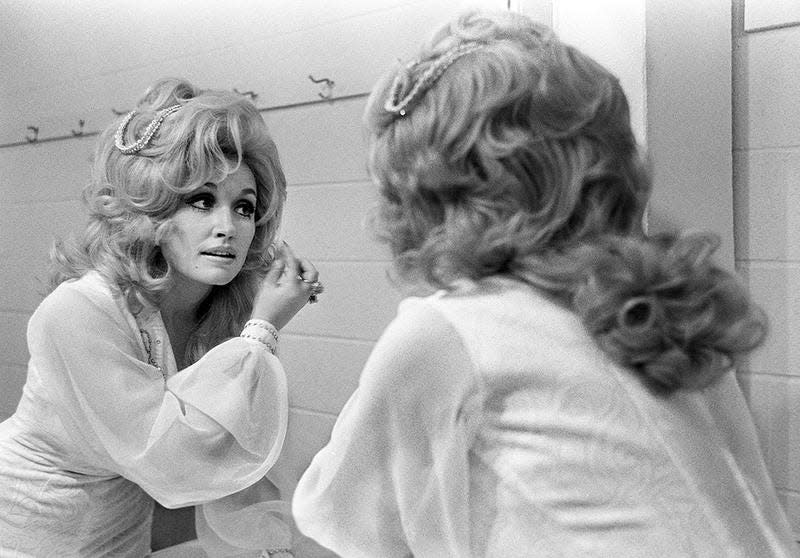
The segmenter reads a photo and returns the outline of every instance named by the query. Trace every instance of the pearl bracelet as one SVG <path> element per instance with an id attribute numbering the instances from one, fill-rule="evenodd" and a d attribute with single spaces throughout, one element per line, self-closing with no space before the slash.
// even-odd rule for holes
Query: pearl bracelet
<path id="1" fill-rule="evenodd" d="M 277 548 L 275 549 L 269 549 L 265 550 L 260 554 L 259 558 L 270 558 L 276 555 L 281 554 L 286 554 L 291 557 L 295 556 L 294 555 L 291 550 L 292 549 L 286 548 Z"/>
<path id="2" fill-rule="evenodd" d="M 266 320 L 258 319 L 252 319 L 246 323 L 240 335 L 240 337 L 257 341 L 265 345 L 274 356 L 277 352 L 278 344 L 278 330 Z"/>

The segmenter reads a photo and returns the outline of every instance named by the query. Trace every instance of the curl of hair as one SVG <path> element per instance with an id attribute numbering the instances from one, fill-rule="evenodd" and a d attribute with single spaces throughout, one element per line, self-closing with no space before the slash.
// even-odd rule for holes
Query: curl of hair
<path id="1" fill-rule="evenodd" d="M 496 14 L 466 13 L 434 34 L 418 56 L 418 63 L 393 69 L 373 89 L 363 118 L 368 135 L 368 167 L 381 195 L 372 223 L 378 237 L 390 246 L 401 279 L 447 289 L 462 277 L 474 280 L 497 274 L 513 275 L 542 290 L 579 313 L 602 350 L 637 373 L 649 387 L 660 393 L 706 385 L 762 340 L 765 322 L 732 277 L 709 263 L 712 242 L 705 237 L 648 239 L 642 229 L 642 219 L 651 189 L 650 175 L 631 128 L 627 99 L 617 79 L 589 56 L 559 41 L 550 30 L 510 11 Z M 402 97 L 442 54 L 465 41 L 484 45 L 454 61 L 429 88 L 419 94 L 403 116 L 383 109 L 394 83 Z M 663 275 L 685 282 L 683 288 L 670 291 L 661 280 Z M 677 266 L 671 276 L 663 265 L 657 273 L 651 267 L 664 262 Z"/>
<path id="2" fill-rule="evenodd" d="M 219 182 L 244 164 L 252 171 L 256 185 L 255 234 L 241 272 L 227 285 L 215 287 L 202 306 L 198 326 L 189 339 L 186 357 L 193 362 L 219 342 L 238 333 L 250 313 L 254 297 L 272 258 L 272 247 L 282 213 L 286 192 L 286 182 L 275 145 L 257 108 L 246 98 L 233 92 L 199 89 L 183 79 L 165 78 L 152 85 L 136 105 L 136 113 L 126 129 L 126 143 L 140 136 L 159 110 L 178 104 L 182 107 L 167 117 L 149 144 L 135 155 L 124 155 L 114 146 L 114 137 L 122 118 L 117 119 L 99 136 L 94 153 L 91 179 L 83 191 L 83 200 L 90 218 L 82 234 L 67 241 L 57 241 L 51 251 L 50 288 L 68 279 L 79 277 L 92 270 L 98 271 L 133 304 L 137 297 L 143 297 L 157 304 L 172 285 L 172 272 L 158 245 L 171 226 L 171 218 L 189 193 L 208 182 Z"/>
<path id="3" fill-rule="evenodd" d="M 743 287 L 734 276 L 713 264 L 711 257 L 718 244 L 717 236 L 705 234 L 686 234 L 681 236 L 665 235 L 656 238 L 610 237 L 583 248 L 574 256 L 587 272 L 571 294 L 571 303 L 598 345 L 616 361 L 634 371 L 653 392 L 667 394 L 681 388 L 693 389 L 706 387 L 740 363 L 742 357 L 761 344 L 766 332 L 766 320 L 761 310 L 752 303 Z"/>

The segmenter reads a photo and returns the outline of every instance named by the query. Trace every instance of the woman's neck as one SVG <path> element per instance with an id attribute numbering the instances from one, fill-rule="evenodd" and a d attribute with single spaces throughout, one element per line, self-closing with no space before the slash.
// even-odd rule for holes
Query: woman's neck
<path id="1" fill-rule="evenodd" d="M 173 288 L 162 300 L 159 308 L 163 319 L 166 324 L 173 323 L 184 323 L 189 322 L 194 323 L 198 315 L 198 310 L 205 297 L 201 298 L 186 296 L 186 292 L 177 294 Z"/>
<path id="2" fill-rule="evenodd" d="M 199 322 L 199 308 L 210 292 L 211 288 L 206 288 L 205 292 L 176 285 L 169 292 L 162 300 L 160 306 L 161 315 L 171 344 L 178 368 L 182 369 L 188 365 L 186 361 L 186 350 L 191 333 L 197 326 Z"/>

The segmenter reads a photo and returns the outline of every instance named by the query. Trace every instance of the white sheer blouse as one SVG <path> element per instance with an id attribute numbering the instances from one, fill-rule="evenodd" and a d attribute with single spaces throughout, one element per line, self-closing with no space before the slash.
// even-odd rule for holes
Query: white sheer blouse
<path id="1" fill-rule="evenodd" d="M 613 364 L 592 342 L 577 317 L 523 286 L 507 280 L 494 280 L 465 294 L 406 300 L 373 350 L 355 392 L 339 416 L 328 445 L 317 455 L 294 491 L 293 511 L 300 530 L 345 558 L 509 556 L 564 557 L 782 557 L 798 555 L 787 522 L 765 468 L 751 417 L 732 373 L 710 389 L 663 398 L 651 395 L 631 373 Z"/>
<path id="2" fill-rule="evenodd" d="M 29 321 L 28 334 L 30 358 L 27 381 L 16 413 L 0 425 L 0 548 L 17 556 L 144 556 L 148 554 L 152 497 L 168 508 L 207 503 L 246 489 L 264 476 L 279 456 L 286 431 L 288 411 L 286 378 L 279 360 L 258 342 L 235 337 L 217 346 L 194 364 L 179 373 L 159 311 L 151 307 L 133 315 L 124 300 L 95 272 L 62 284 L 44 300 Z M 278 540 L 276 546 L 286 546 L 288 541 Z"/>

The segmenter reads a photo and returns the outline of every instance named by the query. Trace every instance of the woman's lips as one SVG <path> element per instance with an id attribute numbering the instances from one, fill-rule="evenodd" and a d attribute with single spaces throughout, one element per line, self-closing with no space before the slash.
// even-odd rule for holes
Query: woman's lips
<path id="1" fill-rule="evenodd" d="M 227 260 L 231 260 L 235 259 L 236 255 L 229 252 L 213 251 L 205 251 L 200 254 L 209 257 L 223 259 Z"/>

